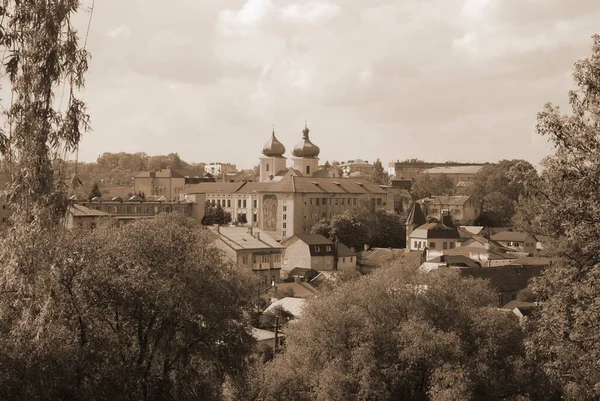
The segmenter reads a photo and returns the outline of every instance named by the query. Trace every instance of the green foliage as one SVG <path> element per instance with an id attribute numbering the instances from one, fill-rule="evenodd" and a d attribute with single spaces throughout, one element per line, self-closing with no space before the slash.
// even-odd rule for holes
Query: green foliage
<path id="1" fill-rule="evenodd" d="M 205 225 L 215 225 L 213 224 L 223 225 L 231 223 L 232 220 L 231 213 L 225 212 L 220 204 L 216 205 L 216 207 L 211 205 L 212 206 L 207 207 L 205 215 L 202 219 L 202 224 Z"/>
<path id="2" fill-rule="evenodd" d="M 496 164 L 490 164 L 483 166 L 481 170 L 476 174 L 472 180 L 467 193 L 474 198 L 482 202 L 482 214 L 479 219 L 478 224 L 501 227 L 510 225 L 512 218 L 516 212 L 516 205 L 520 198 L 526 195 L 526 189 L 522 182 L 515 180 L 511 180 L 512 174 L 516 171 L 526 172 L 529 174 L 536 174 L 535 168 L 527 161 L 514 159 L 516 160 L 503 160 Z"/>
<path id="3" fill-rule="evenodd" d="M 525 170 L 514 175 L 514 180 L 521 183 L 533 195 L 521 201 L 515 223 L 520 229 L 548 236 L 550 242 L 544 245 L 554 262 L 541 278 L 535 281 L 532 290 L 544 301 L 539 319 L 531 321 L 530 347 L 532 354 L 557 383 L 562 386 L 565 400 L 600 400 L 600 304 L 597 299 L 600 292 L 600 196 L 598 189 L 600 172 L 600 35 L 594 35 L 591 57 L 577 62 L 573 74 L 577 89 L 569 93 L 571 115 L 564 115 L 557 106 L 549 104 L 538 114 L 537 133 L 547 137 L 554 145 L 556 153 L 542 162 L 543 170 L 540 177 Z"/>
<path id="4" fill-rule="evenodd" d="M 483 281 L 462 278 L 452 269 L 444 269 L 427 274 L 419 273 L 414 266 L 396 265 L 376 271 L 371 275 L 345 284 L 312 300 L 304 310 L 302 318 L 286 330 L 286 349 L 265 367 L 263 385 L 259 395 L 264 400 L 455 400 L 533 399 L 540 400 L 550 399 L 551 389 L 534 364 L 527 361 L 523 344 L 524 335 L 515 316 L 498 311 L 494 306 L 494 295 Z"/>
<path id="5" fill-rule="evenodd" d="M 387 172 L 385 170 L 379 158 L 374 162 L 373 167 L 373 169 L 370 180 L 375 183 L 377 184 L 386 185 L 389 183 L 389 176 Z"/>
<path id="6" fill-rule="evenodd" d="M 321 219 L 312 227 L 310 233 L 313 234 L 318 234 L 323 236 L 327 238 L 331 238 L 331 222 L 327 219 Z"/>
<path id="7" fill-rule="evenodd" d="M 362 249 L 362 246 L 369 243 L 369 234 L 368 227 L 359 220 L 355 215 L 348 211 L 346 211 L 342 214 L 334 216 L 331 220 L 330 240 L 334 241 L 338 241 L 349 247 L 353 247 L 357 249 Z"/>
<path id="8" fill-rule="evenodd" d="M 91 200 L 96 197 L 101 197 L 102 195 L 102 194 L 99 187 L 97 183 L 94 183 L 94 184 L 88 196 L 88 199 Z"/>
<path id="9" fill-rule="evenodd" d="M 454 185 L 451 179 L 445 175 L 436 175 L 432 176 L 428 174 L 420 174 L 415 180 L 412 185 L 410 192 L 414 200 L 425 198 L 434 195 L 446 195 L 454 193 Z"/>
<path id="10" fill-rule="evenodd" d="M 32 296 L 24 297 L 17 293 L 5 293 L 0 300 L 0 348 L 0 399 L 39 400 L 72 399 L 98 400 L 113 399 L 179 400 L 218 399 L 226 375 L 239 375 L 251 341 L 246 331 L 253 277 L 223 262 L 219 251 L 211 245 L 211 237 L 192 220 L 177 214 L 161 214 L 153 220 L 131 223 L 123 229 L 102 225 L 94 230 L 57 231 L 37 239 L 45 251 L 30 255 L 37 265 L 35 280 L 30 282 Z"/>

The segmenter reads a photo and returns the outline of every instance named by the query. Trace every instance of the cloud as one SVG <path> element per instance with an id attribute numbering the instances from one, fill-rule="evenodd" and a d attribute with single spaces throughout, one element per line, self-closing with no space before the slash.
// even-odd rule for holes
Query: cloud
<path id="1" fill-rule="evenodd" d="M 339 14 L 340 10 L 339 6 L 333 3 L 317 1 L 309 1 L 309 2 L 298 4 L 298 3 L 289 5 L 281 10 L 281 14 L 284 20 L 300 21 L 312 23 L 318 23 L 332 18 Z"/>
<path id="2" fill-rule="evenodd" d="M 125 25 L 121 25 L 116 28 L 112 29 L 111 30 L 107 32 L 107 36 L 111 38 L 124 37 L 129 37 L 131 34 L 131 30 L 129 26 Z"/>

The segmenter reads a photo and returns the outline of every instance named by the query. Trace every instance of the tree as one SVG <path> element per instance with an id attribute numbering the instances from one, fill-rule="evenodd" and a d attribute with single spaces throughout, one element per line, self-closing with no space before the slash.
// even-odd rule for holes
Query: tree
<path id="1" fill-rule="evenodd" d="M 96 197 L 101 197 L 102 195 L 102 194 L 99 187 L 97 183 L 94 183 L 94 184 L 89 194 L 88 199 L 91 200 Z"/>
<path id="2" fill-rule="evenodd" d="M 346 211 L 342 214 L 334 216 L 331 220 L 331 225 L 330 238 L 333 242 L 338 241 L 349 247 L 353 247 L 356 249 L 362 249 L 364 245 L 369 243 L 369 235 L 368 228 L 351 213 Z"/>
<path id="3" fill-rule="evenodd" d="M 434 195 L 446 195 L 454 193 L 454 185 L 451 179 L 445 175 L 440 175 L 432 176 L 428 174 L 420 174 L 413 183 L 410 192 L 414 200 L 425 198 Z"/>
<path id="4" fill-rule="evenodd" d="M 175 213 L 158 215 L 155 219 L 130 223 L 125 230 L 103 225 L 93 230 L 47 233 L 45 265 L 52 268 L 53 274 L 46 277 L 53 294 L 52 301 L 46 304 L 39 315 L 16 315 L 10 312 L 14 305 L 2 304 L 3 335 L 0 341 L 3 351 L 0 356 L 0 399 L 147 399 L 217 399 L 226 374 L 238 375 L 251 343 L 247 330 L 254 277 L 225 262 L 220 253 L 212 244 L 211 236 L 191 219 Z"/>
<path id="5" fill-rule="evenodd" d="M 373 170 L 371 176 L 371 181 L 377 184 L 386 185 L 389 183 L 389 176 L 387 172 L 385 170 L 379 158 L 374 162 L 373 166 Z"/>
<path id="6" fill-rule="evenodd" d="M 593 35 L 592 57 L 577 61 L 573 75 L 577 88 L 568 93 L 572 112 L 565 116 L 557 106 L 548 103 L 538 115 L 536 131 L 554 143 L 555 153 L 542 162 L 542 171 L 539 177 L 526 170 L 514 174 L 513 179 L 526 188 L 530 196 L 521 200 L 515 220 L 517 227 L 535 234 L 543 234 L 550 238 L 547 248 L 553 262 L 542 277 L 535 281 L 532 290 L 543 302 L 539 318 L 531 321 L 530 334 L 530 347 L 532 354 L 554 380 L 562 386 L 565 400 L 600 400 L 600 371 L 598 363 L 600 359 L 600 306 L 598 299 L 600 284 L 600 197 L 598 191 L 600 173 L 600 35 Z"/>
<path id="7" fill-rule="evenodd" d="M 323 236 L 327 238 L 331 238 L 331 222 L 327 219 L 322 219 L 313 225 L 313 226 L 310 231 L 311 234 L 318 234 Z"/>
<path id="8" fill-rule="evenodd" d="M 398 213 L 388 211 L 383 209 L 378 209 L 373 214 L 373 219 L 370 234 L 370 245 L 373 247 L 390 248 L 388 247 L 397 248 L 406 246 L 406 231 L 405 222 Z"/>
<path id="9" fill-rule="evenodd" d="M 482 214 L 479 219 L 479 224 L 490 226 L 505 226 L 510 225 L 511 220 L 516 211 L 516 205 L 520 197 L 525 195 L 525 186 L 520 182 L 510 179 L 513 171 L 520 171 L 530 173 L 535 173 L 535 168 L 528 162 L 524 160 L 503 160 L 498 163 L 485 165 L 471 180 L 471 184 L 468 188 L 468 192 L 473 198 L 482 202 Z"/>
<path id="10" fill-rule="evenodd" d="M 442 269 L 428 274 L 417 272 L 418 258 L 407 263 L 380 269 L 371 275 L 344 284 L 321 294 L 307 305 L 301 318 L 286 330 L 286 346 L 283 352 L 265 366 L 264 382 L 259 395 L 263 400 L 431 400 L 550 399 L 552 393 L 543 374 L 525 357 L 524 334 L 515 316 L 503 313 L 494 308 L 495 296 L 484 281 L 462 278 L 454 269 Z"/>
<path id="11" fill-rule="evenodd" d="M 231 223 L 232 219 L 231 213 L 225 212 L 220 204 L 216 204 L 216 208 L 211 202 L 211 206 L 207 208 L 205 215 L 202 219 L 202 224 L 205 225 L 215 225 L 213 224 L 223 225 Z"/>

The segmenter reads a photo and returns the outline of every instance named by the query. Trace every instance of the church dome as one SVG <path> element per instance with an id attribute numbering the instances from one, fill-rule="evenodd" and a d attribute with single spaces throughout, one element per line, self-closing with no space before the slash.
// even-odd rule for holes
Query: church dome
<path id="1" fill-rule="evenodd" d="M 265 156 L 270 157 L 282 157 L 286 150 L 284 146 L 275 136 L 274 129 L 271 137 L 264 146 L 262 152 Z"/>
<path id="2" fill-rule="evenodd" d="M 318 156 L 320 152 L 319 147 L 312 143 L 309 138 L 309 129 L 305 126 L 303 133 L 303 138 L 301 142 L 296 145 L 293 149 L 292 153 L 294 157 L 310 158 L 314 158 Z"/>

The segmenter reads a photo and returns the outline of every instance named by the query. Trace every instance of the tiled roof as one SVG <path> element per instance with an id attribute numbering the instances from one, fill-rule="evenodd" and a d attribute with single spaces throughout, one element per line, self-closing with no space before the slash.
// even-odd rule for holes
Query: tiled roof
<path id="1" fill-rule="evenodd" d="M 536 305 L 535 303 L 516 300 L 512 300 L 505 305 L 500 308 L 501 309 L 513 310 L 515 308 L 522 308 L 535 307 Z"/>
<path id="2" fill-rule="evenodd" d="M 356 256 L 356 252 L 353 252 L 352 250 L 342 243 L 338 243 L 337 250 L 337 256 L 340 257 L 347 257 Z"/>
<path id="3" fill-rule="evenodd" d="M 426 223 L 414 229 L 414 231 L 409 235 L 419 238 L 424 238 L 457 239 L 460 237 L 457 229 L 454 227 L 445 226 L 444 224 L 440 223 Z"/>
<path id="4" fill-rule="evenodd" d="M 526 266 L 522 267 L 510 266 L 501 266 L 499 267 L 457 268 L 462 275 L 469 277 L 490 280 L 490 285 L 500 292 L 517 292 L 527 287 L 530 279 L 540 275 L 545 268 L 541 266 Z"/>
<path id="5" fill-rule="evenodd" d="M 442 205 L 458 205 L 456 206 L 464 205 L 470 198 L 470 196 L 464 195 L 458 195 L 454 196 L 432 196 L 428 198 L 424 198 L 417 201 L 418 203 L 422 204 L 426 203 L 430 203 Z"/>
<path id="6" fill-rule="evenodd" d="M 318 193 L 334 193 L 363 194 L 367 193 L 380 194 L 386 194 L 387 192 L 378 185 L 366 180 L 346 178 L 326 178 L 304 177 L 294 177 L 295 192 Z"/>
<path id="7" fill-rule="evenodd" d="M 333 245 L 333 242 L 322 235 L 318 234 L 300 234 L 294 236 L 298 238 L 302 241 L 309 245 Z"/>
<path id="8" fill-rule="evenodd" d="M 151 177 L 162 178 L 185 178 L 185 176 L 175 170 L 171 169 L 162 169 L 158 171 L 150 171 L 140 172 L 135 175 L 134 174 L 134 178 L 147 178 Z"/>
<path id="9" fill-rule="evenodd" d="M 274 340 L 275 338 L 275 333 L 270 331 L 265 330 L 252 327 L 251 328 L 251 334 L 253 338 L 257 341 L 261 341 Z M 282 337 L 285 335 L 279 331 L 278 336 L 278 337 Z"/>
<path id="10" fill-rule="evenodd" d="M 289 312 L 296 317 L 301 316 L 306 302 L 305 300 L 301 298 L 290 297 L 286 297 L 274 302 L 266 308 L 264 312 L 269 312 L 278 306 L 282 307 L 285 310 Z"/>
<path id="11" fill-rule="evenodd" d="M 506 241 L 523 242 L 527 240 L 531 235 L 527 233 L 523 232 L 515 231 L 504 231 L 495 234 L 491 236 L 491 239 L 497 241 Z"/>
<path id="12" fill-rule="evenodd" d="M 74 204 L 68 207 L 68 212 L 75 217 L 106 217 L 111 215 L 103 211 L 92 209 L 87 207 L 80 204 Z"/>
<path id="13" fill-rule="evenodd" d="M 436 167 L 428 169 L 423 171 L 423 173 L 428 174 L 475 174 L 481 170 L 483 166 L 449 166 L 447 167 Z"/>
<path id="14" fill-rule="evenodd" d="M 544 257 L 540 257 L 524 256 L 526 257 L 521 257 L 511 262 L 511 265 L 523 265 L 548 266 L 550 265 L 552 261 L 550 258 Z"/>
<path id="15" fill-rule="evenodd" d="M 417 263 L 416 266 L 418 266 L 421 256 L 421 252 L 408 252 L 404 249 L 394 248 L 391 249 L 387 248 L 373 248 L 369 250 L 361 252 L 357 261 L 361 266 L 372 267 L 379 267 L 389 261 L 399 259 L 406 259 L 408 263 L 413 264 L 413 262 Z"/>
<path id="16" fill-rule="evenodd" d="M 410 225 L 420 226 L 426 223 L 426 218 L 419 204 L 415 202 L 414 202 L 408 217 L 407 220 L 407 224 Z"/>
<path id="17" fill-rule="evenodd" d="M 247 183 L 245 182 L 235 182 L 231 183 L 215 182 L 207 182 L 191 185 L 187 190 L 186 188 L 186 193 L 190 194 L 201 193 L 233 193 L 237 191 Z"/>
<path id="18" fill-rule="evenodd" d="M 275 289 L 284 291 L 291 289 L 293 292 L 293 296 L 297 298 L 302 298 L 304 299 L 313 297 L 316 292 L 316 288 L 310 284 L 306 282 L 294 283 L 275 283 Z"/>
<path id="19" fill-rule="evenodd" d="M 231 248 L 235 250 L 258 249 L 283 249 L 283 246 L 261 230 L 253 227 L 253 234 L 250 234 L 248 227 L 220 227 L 218 228 L 210 226 L 209 228 L 214 236 L 223 242 Z"/>
<path id="20" fill-rule="evenodd" d="M 442 262 L 440 257 L 435 258 L 426 262 L 431 263 L 447 263 L 453 266 L 476 267 L 481 267 L 480 263 L 479 263 L 468 257 L 463 255 L 444 255 L 444 261 Z"/>

